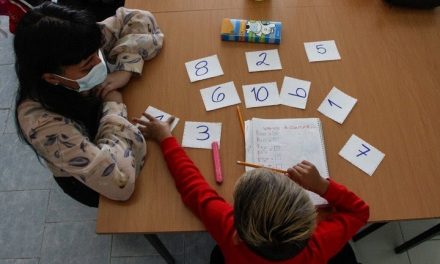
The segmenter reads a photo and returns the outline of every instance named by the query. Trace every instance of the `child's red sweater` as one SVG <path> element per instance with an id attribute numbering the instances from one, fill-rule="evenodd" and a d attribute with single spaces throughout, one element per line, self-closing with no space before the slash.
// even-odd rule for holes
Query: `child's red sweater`
<path id="1" fill-rule="evenodd" d="M 218 244 L 225 258 L 225 263 L 250 263 L 254 264 L 261 263 L 277 263 L 281 264 L 288 263 L 327 263 L 328 259 L 335 255 L 367 221 L 369 216 L 369 206 L 353 193 L 343 186 L 331 180 L 327 192 L 322 196 L 336 209 L 334 213 L 319 222 L 306 247 L 293 258 L 282 261 L 269 261 L 252 252 L 243 242 L 236 244 L 233 237 L 235 231 L 233 207 L 215 192 L 205 180 L 198 169 L 187 155 L 173 136 L 161 141 L 161 147 L 167 164 L 185 205 L 203 222 L 207 230 Z"/>

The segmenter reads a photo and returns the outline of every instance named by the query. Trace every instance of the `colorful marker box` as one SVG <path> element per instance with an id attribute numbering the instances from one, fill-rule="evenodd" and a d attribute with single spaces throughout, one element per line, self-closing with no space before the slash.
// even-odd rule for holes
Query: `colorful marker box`
<path id="1" fill-rule="evenodd" d="M 280 44 L 281 38 L 281 33 L 282 23 L 280 22 L 236 19 L 224 18 L 222 22 L 221 33 L 221 39 L 224 41 L 235 41 L 254 42 L 259 43 Z"/>

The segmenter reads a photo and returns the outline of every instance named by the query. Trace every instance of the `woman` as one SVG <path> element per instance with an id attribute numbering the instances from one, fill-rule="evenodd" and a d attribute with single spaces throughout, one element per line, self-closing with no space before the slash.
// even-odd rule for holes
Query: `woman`
<path id="1" fill-rule="evenodd" d="M 81 203 L 96 207 L 100 194 L 114 200 L 127 200 L 134 190 L 135 180 L 141 169 L 146 152 L 146 144 L 139 130 L 127 120 L 127 112 L 118 89 L 126 85 L 133 75 L 138 75 L 142 72 L 143 62 L 152 58 L 159 52 L 163 41 L 163 35 L 151 13 L 144 11 L 119 8 L 115 16 L 98 23 L 88 12 L 74 10 L 51 3 L 44 3 L 25 14 L 17 26 L 14 47 L 16 55 L 16 68 L 19 84 L 16 100 L 16 123 L 19 136 L 29 144 L 38 156 L 44 159 L 59 185 L 68 194 Z M 111 73 L 106 73 L 108 65 Z"/>

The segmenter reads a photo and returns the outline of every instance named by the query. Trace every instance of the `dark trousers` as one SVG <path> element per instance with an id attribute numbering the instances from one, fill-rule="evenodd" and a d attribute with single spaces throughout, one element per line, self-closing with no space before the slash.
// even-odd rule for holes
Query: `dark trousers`
<path id="1" fill-rule="evenodd" d="M 347 243 L 341 251 L 335 256 L 328 261 L 328 264 L 358 264 L 355 254 L 349 243 Z M 216 245 L 211 253 L 210 264 L 224 264 L 224 258 L 222 253 L 219 247 Z"/>
<path id="2" fill-rule="evenodd" d="M 77 179 L 73 177 L 55 177 L 54 175 L 55 180 L 65 193 L 75 200 L 87 206 L 97 208 L 99 203 L 99 193 L 91 189 Z"/>

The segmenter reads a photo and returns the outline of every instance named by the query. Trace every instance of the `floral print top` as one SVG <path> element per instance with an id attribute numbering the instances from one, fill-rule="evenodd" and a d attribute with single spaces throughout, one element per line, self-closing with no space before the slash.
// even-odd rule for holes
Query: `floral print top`
<path id="1" fill-rule="evenodd" d="M 20 104 L 17 110 L 20 125 L 28 141 L 45 161 L 55 177 L 74 177 L 102 195 L 114 200 L 127 200 L 133 192 L 136 178 L 142 167 L 146 153 L 146 143 L 138 128 L 128 121 L 126 107 L 123 103 L 109 102 L 104 102 L 98 132 L 94 140 L 89 139 L 78 124 L 72 120 L 47 110 L 38 102 L 27 100 Z M 122 70 L 141 74 L 144 61 L 153 58 L 161 49 L 164 37 L 157 24 L 152 14 L 146 11 L 119 8 L 114 16 L 99 23 L 106 41 L 103 48 L 107 61 L 115 66 L 111 71 Z"/>

